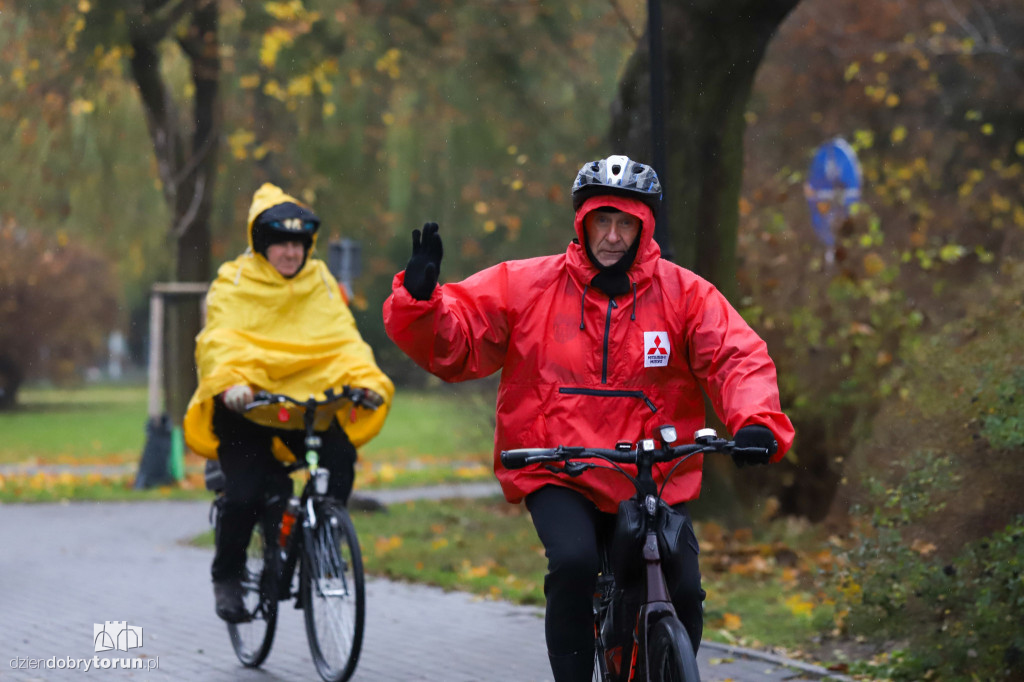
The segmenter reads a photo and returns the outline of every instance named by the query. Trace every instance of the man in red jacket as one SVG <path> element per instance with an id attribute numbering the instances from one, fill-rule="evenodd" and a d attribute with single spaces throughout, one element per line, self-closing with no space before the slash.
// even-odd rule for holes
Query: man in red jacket
<path id="1" fill-rule="evenodd" d="M 762 340 L 712 285 L 686 269 L 661 259 L 652 235 L 662 190 L 654 169 L 623 156 L 613 156 L 583 165 L 572 188 L 576 236 L 564 254 L 496 264 L 458 283 L 437 286 L 443 250 L 436 222 L 413 231 L 413 253 L 404 272 L 397 273 L 383 311 L 387 334 L 419 365 L 446 381 L 463 381 L 502 371 L 498 393 L 494 459 L 495 473 L 509 502 L 525 501 L 548 557 L 546 641 L 555 681 L 590 680 L 593 661 L 592 602 L 598 568 L 598 545 L 621 501 L 636 492 L 620 475 L 599 468 L 574 478 L 560 476 L 536 465 L 513 471 L 502 468 L 498 454 L 505 449 L 567 445 L 609 448 L 617 442 L 656 437 L 657 426 L 673 423 L 684 434 L 705 426 L 704 391 L 740 447 L 760 447 L 773 454 L 754 461 L 742 458 L 736 464 L 763 464 L 781 459 L 792 443 L 795 431 L 780 406 L 775 367 Z M 686 516 L 689 533 L 683 574 L 669 577 L 674 604 L 696 650 L 702 632 L 702 599 L 696 545 L 684 503 L 700 494 L 702 459 L 694 456 L 677 470 L 662 493 L 665 500 Z M 654 479 L 661 484 L 670 465 L 657 465 Z"/>

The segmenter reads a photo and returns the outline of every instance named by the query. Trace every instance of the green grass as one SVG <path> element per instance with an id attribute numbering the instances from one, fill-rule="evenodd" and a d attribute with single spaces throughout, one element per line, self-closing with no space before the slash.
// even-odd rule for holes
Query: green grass
<path id="1" fill-rule="evenodd" d="M 546 562 L 528 513 L 522 505 L 510 505 L 500 498 L 485 500 L 418 501 L 389 506 L 387 513 L 355 512 L 353 519 L 360 537 L 366 567 L 370 573 L 395 579 L 432 584 L 447 589 L 463 591 L 530 604 L 543 604 L 542 588 Z"/>
<path id="2" fill-rule="evenodd" d="M 20 406 L 10 412 L 0 412 L 0 464 L 59 465 L 69 468 L 67 472 L 26 475 L 17 473 L 0 474 L 0 501 L 49 501 L 67 499 L 139 499 L 202 496 L 202 460 L 188 455 L 186 480 L 166 491 L 132 491 L 130 476 L 103 477 L 86 468 L 76 472 L 74 467 L 89 465 L 124 466 L 130 471 L 138 462 L 146 443 L 147 395 L 145 387 L 105 386 L 74 389 L 25 389 L 19 393 Z M 356 486 L 362 490 L 490 480 L 493 427 L 493 398 L 470 392 L 452 392 L 444 387 L 430 392 L 399 391 L 390 415 L 378 437 L 360 449 Z"/>
<path id="3" fill-rule="evenodd" d="M 147 389 L 140 387 L 111 387 L 67 390 L 49 389 L 24 389 L 19 394 L 19 404 L 14 410 L 0 413 L 0 464 L 34 461 L 41 463 L 101 463 L 108 464 L 131 463 L 137 461 L 144 447 L 147 416 Z"/>
<path id="4" fill-rule="evenodd" d="M 495 406 L 493 396 L 467 392 L 454 393 L 443 388 L 431 391 L 410 391 L 398 390 L 388 417 L 379 435 L 361 449 L 360 455 L 374 461 L 399 461 L 410 458 L 439 456 L 464 461 L 477 460 L 483 452 L 489 462 L 493 444 L 493 422 Z"/>

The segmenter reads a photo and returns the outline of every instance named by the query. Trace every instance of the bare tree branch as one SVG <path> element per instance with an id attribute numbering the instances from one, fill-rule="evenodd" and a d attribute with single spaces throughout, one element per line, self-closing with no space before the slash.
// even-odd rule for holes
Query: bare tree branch
<path id="1" fill-rule="evenodd" d="M 633 26 L 618 0 L 608 0 L 610 5 L 623 26 L 635 43 L 639 43 L 642 37 L 642 35 L 634 30 Z"/>
<path id="2" fill-rule="evenodd" d="M 142 41 L 132 41 L 133 54 L 130 61 L 133 77 L 138 87 L 155 153 L 164 193 L 169 205 L 173 206 L 177 191 L 177 171 L 184 153 L 180 137 L 180 125 L 175 104 L 164 81 L 159 65 L 159 56 L 153 43 Z"/>
<path id="3" fill-rule="evenodd" d="M 152 44 L 157 43 L 165 37 L 172 26 L 177 23 L 190 12 L 195 9 L 195 0 L 161 0 L 157 2 L 148 2 L 129 14 L 127 21 L 132 42 L 140 41 Z"/>
<path id="4" fill-rule="evenodd" d="M 206 174 L 201 171 L 196 178 L 189 206 L 177 222 L 171 229 L 171 233 L 176 240 L 181 238 L 191 227 L 205 198 Z"/>

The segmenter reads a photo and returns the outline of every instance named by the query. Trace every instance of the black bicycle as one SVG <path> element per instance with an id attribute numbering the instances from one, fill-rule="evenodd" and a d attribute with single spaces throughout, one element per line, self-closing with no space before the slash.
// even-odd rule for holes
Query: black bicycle
<path id="1" fill-rule="evenodd" d="M 295 598 L 296 608 L 302 608 L 312 657 L 318 673 L 326 682 L 343 682 L 353 675 L 361 650 L 365 621 L 364 572 L 357 534 L 345 506 L 327 494 L 330 471 L 318 466 L 321 441 L 315 429 L 329 423 L 342 401 L 373 409 L 377 407 L 362 389 L 343 387 L 340 394 L 328 389 L 322 399 L 298 400 L 289 396 L 259 391 L 245 411 L 279 406 L 278 422 L 300 419 L 305 431 L 306 457 L 284 468 L 289 473 L 308 467 L 308 476 L 300 497 L 290 497 L 282 512 L 280 498 L 269 498 L 248 546 L 245 576 L 242 581 L 247 619 L 227 625 L 236 656 L 247 667 L 258 667 L 268 656 L 275 632 L 279 602 Z M 217 495 L 211 514 L 215 529 L 223 493 Z M 301 417 L 288 411 L 287 404 L 302 407 Z"/>
<path id="2" fill-rule="evenodd" d="M 659 428 L 661 447 L 652 439 L 618 444 L 615 450 L 579 447 L 532 448 L 503 451 L 500 456 L 505 468 L 515 469 L 542 462 L 552 471 L 574 477 L 596 468 L 616 470 L 632 482 L 636 491 L 634 508 L 641 510 L 637 524 L 623 524 L 621 506 L 616 533 L 627 527 L 635 527 L 636 538 L 615 538 L 602 543 L 601 571 L 594 600 L 595 638 L 594 681 L 599 682 L 699 682 L 700 676 L 691 641 L 672 604 L 663 569 L 658 529 L 674 511 L 660 497 L 666 483 L 684 461 L 695 454 L 744 452 L 766 454 L 761 448 L 736 448 L 733 442 L 719 438 L 713 429 L 700 429 L 694 436 L 695 444 L 672 446 L 677 439 L 676 429 L 670 425 Z M 653 477 L 653 464 L 676 461 L 659 489 Z M 615 579 L 613 566 L 641 567 Z M 637 557 L 613 555 L 609 543 L 621 552 L 637 553 Z M 624 470 L 619 464 L 636 465 L 636 477 Z"/>

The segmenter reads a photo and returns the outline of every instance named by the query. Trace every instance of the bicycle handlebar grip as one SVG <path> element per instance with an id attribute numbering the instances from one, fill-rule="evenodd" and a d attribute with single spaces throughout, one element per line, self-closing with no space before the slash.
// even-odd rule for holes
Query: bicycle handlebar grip
<path id="1" fill-rule="evenodd" d="M 502 451 L 499 456 L 503 466 L 507 469 L 520 469 L 532 463 L 539 461 L 545 461 L 553 459 L 551 450 L 547 449 L 515 449 L 517 450 Z"/>
<path id="2" fill-rule="evenodd" d="M 730 454 L 749 455 L 760 457 L 770 457 L 772 453 L 770 452 L 768 448 L 756 447 L 733 447 L 730 452 Z"/>

